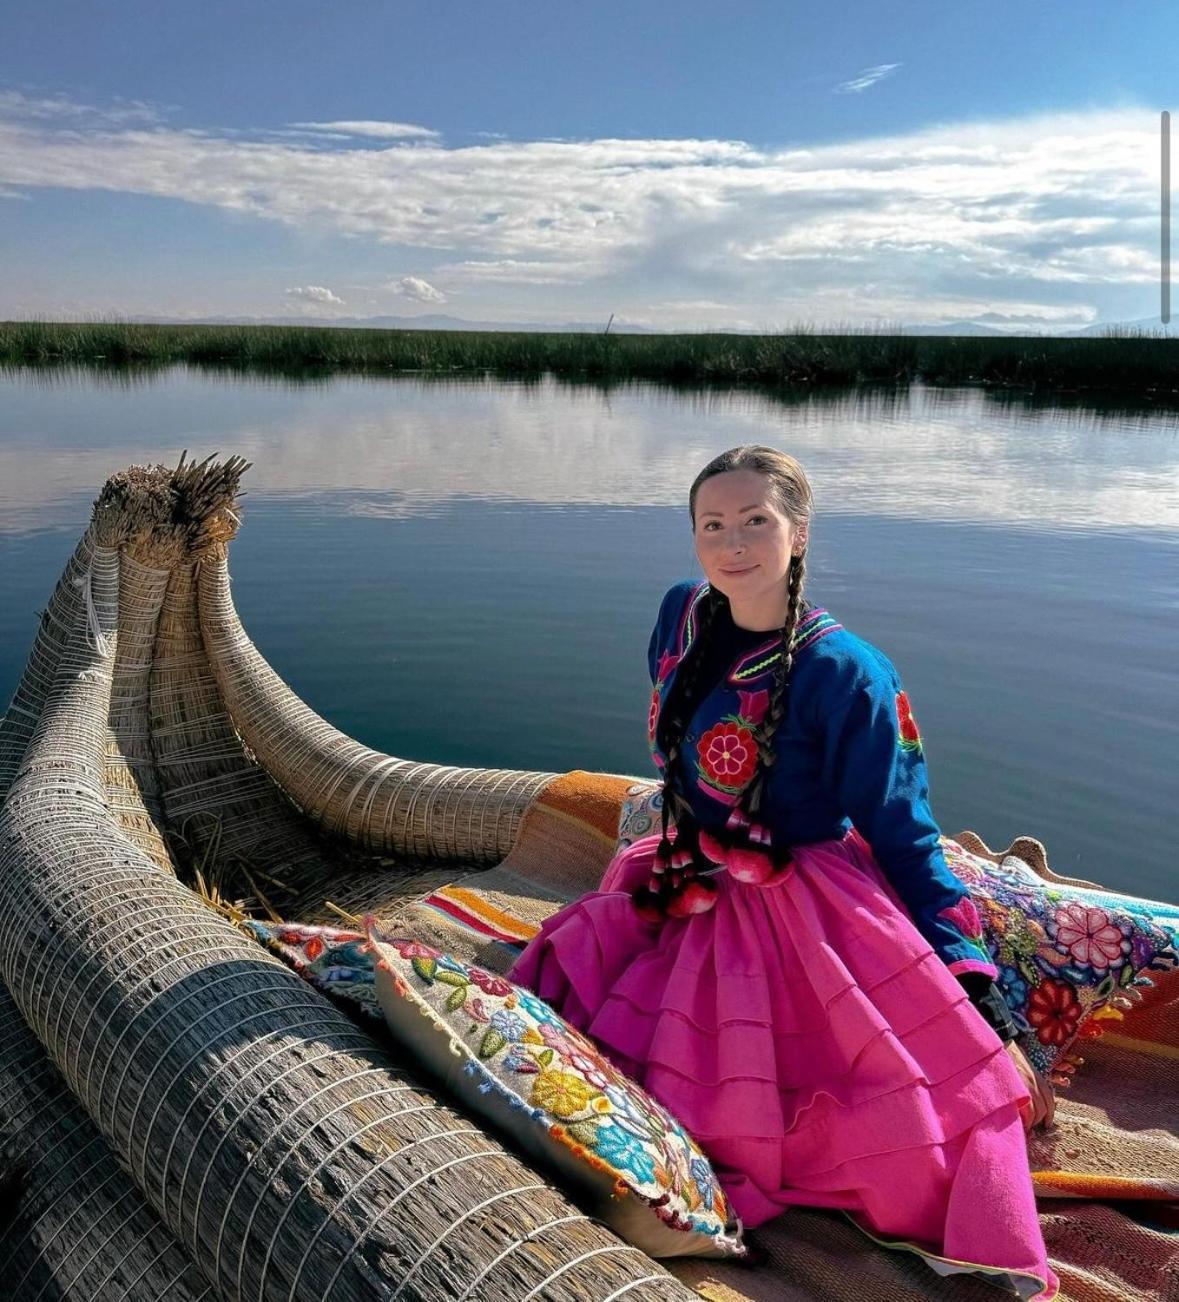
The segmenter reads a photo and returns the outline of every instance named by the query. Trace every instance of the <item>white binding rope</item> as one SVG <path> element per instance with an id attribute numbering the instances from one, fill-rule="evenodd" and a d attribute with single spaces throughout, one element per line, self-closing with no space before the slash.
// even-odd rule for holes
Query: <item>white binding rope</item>
<path id="1" fill-rule="evenodd" d="M 85 572 L 72 581 L 74 585 L 83 591 L 87 616 L 87 643 L 102 656 L 107 656 L 110 652 L 109 644 L 102 630 L 97 611 L 93 601 L 91 577 L 92 571 L 89 566 Z"/>

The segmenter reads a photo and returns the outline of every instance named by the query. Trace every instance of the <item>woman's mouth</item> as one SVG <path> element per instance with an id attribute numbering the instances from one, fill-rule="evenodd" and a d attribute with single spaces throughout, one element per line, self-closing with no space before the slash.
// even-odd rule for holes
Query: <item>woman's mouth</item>
<path id="1" fill-rule="evenodd" d="M 722 573 L 732 576 L 737 576 L 749 572 L 757 566 L 753 565 L 751 566 L 743 567 L 732 569 L 722 569 Z"/>

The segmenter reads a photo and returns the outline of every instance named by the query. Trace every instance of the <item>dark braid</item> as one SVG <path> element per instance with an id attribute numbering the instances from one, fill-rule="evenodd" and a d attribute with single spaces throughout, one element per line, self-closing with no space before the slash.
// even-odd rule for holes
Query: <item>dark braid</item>
<path id="1" fill-rule="evenodd" d="M 766 713 L 753 732 L 758 757 L 753 777 L 743 788 L 723 830 L 713 835 L 702 830 L 677 784 L 682 775 L 687 786 L 683 747 L 685 733 L 698 700 L 699 680 L 709 636 L 725 598 L 711 588 L 696 606 L 697 629 L 665 706 L 666 722 L 660 717 L 660 731 L 666 730 L 666 760 L 662 793 L 661 837 L 649 881 L 634 892 L 635 907 L 651 921 L 705 911 L 715 902 L 717 863 L 723 863 L 738 880 L 762 883 L 789 866 L 789 847 L 774 847 L 760 813 L 766 781 L 776 759 L 775 737 L 787 714 L 793 664 L 793 642 L 802 609 L 806 569 L 805 553 L 792 557 L 787 580 L 787 610 Z M 712 467 L 739 453 L 763 449 L 738 449 L 715 460 Z M 668 830 L 673 820 L 676 833 L 674 844 Z M 722 469 L 741 468 L 737 465 L 722 465 Z"/>

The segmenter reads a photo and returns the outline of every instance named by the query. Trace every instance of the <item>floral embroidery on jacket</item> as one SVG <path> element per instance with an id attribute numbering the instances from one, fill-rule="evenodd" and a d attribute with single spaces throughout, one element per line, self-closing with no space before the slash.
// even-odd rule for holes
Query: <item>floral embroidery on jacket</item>
<path id="1" fill-rule="evenodd" d="M 753 732 L 740 717 L 729 716 L 702 734 L 697 745 L 699 771 L 702 782 L 731 794 L 739 793 L 753 777 L 757 762 L 757 750 Z"/>
<path id="2" fill-rule="evenodd" d="M 909 753 L 913 752 L 920 753 L 922 749 L 921 739 L 916 721 L 912 714 L 911 706 L 907 694 L 903 690 L 896 695 L 896 707 L 900 733 L 899 745 L 902 750 Z"/>

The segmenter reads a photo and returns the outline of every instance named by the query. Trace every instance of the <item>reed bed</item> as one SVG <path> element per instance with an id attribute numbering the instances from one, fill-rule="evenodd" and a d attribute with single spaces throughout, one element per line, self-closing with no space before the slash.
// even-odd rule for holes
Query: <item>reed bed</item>
<path id="1" fill-rule="evenodd" d="M 878 332 L 823 334 L 804 329 L 765 335 L 699 334 L 611 334 L 393 330 L 283 326 L 160 325 L 117 322 L 54 323 L 0 321 L 0 363 L 34 365 L 159 366 L 181 364 L 217 370 L 283 373 L 466 373 L 699 383 L 814 386 L 844 386 L 870 382 L 986 385 L 1046 391 L 1136 392 L 1166 397 L 1179 392 L 1179 352 L 1173 339 L 1139 330 L 1079 338 L 911 336 Z"/>

